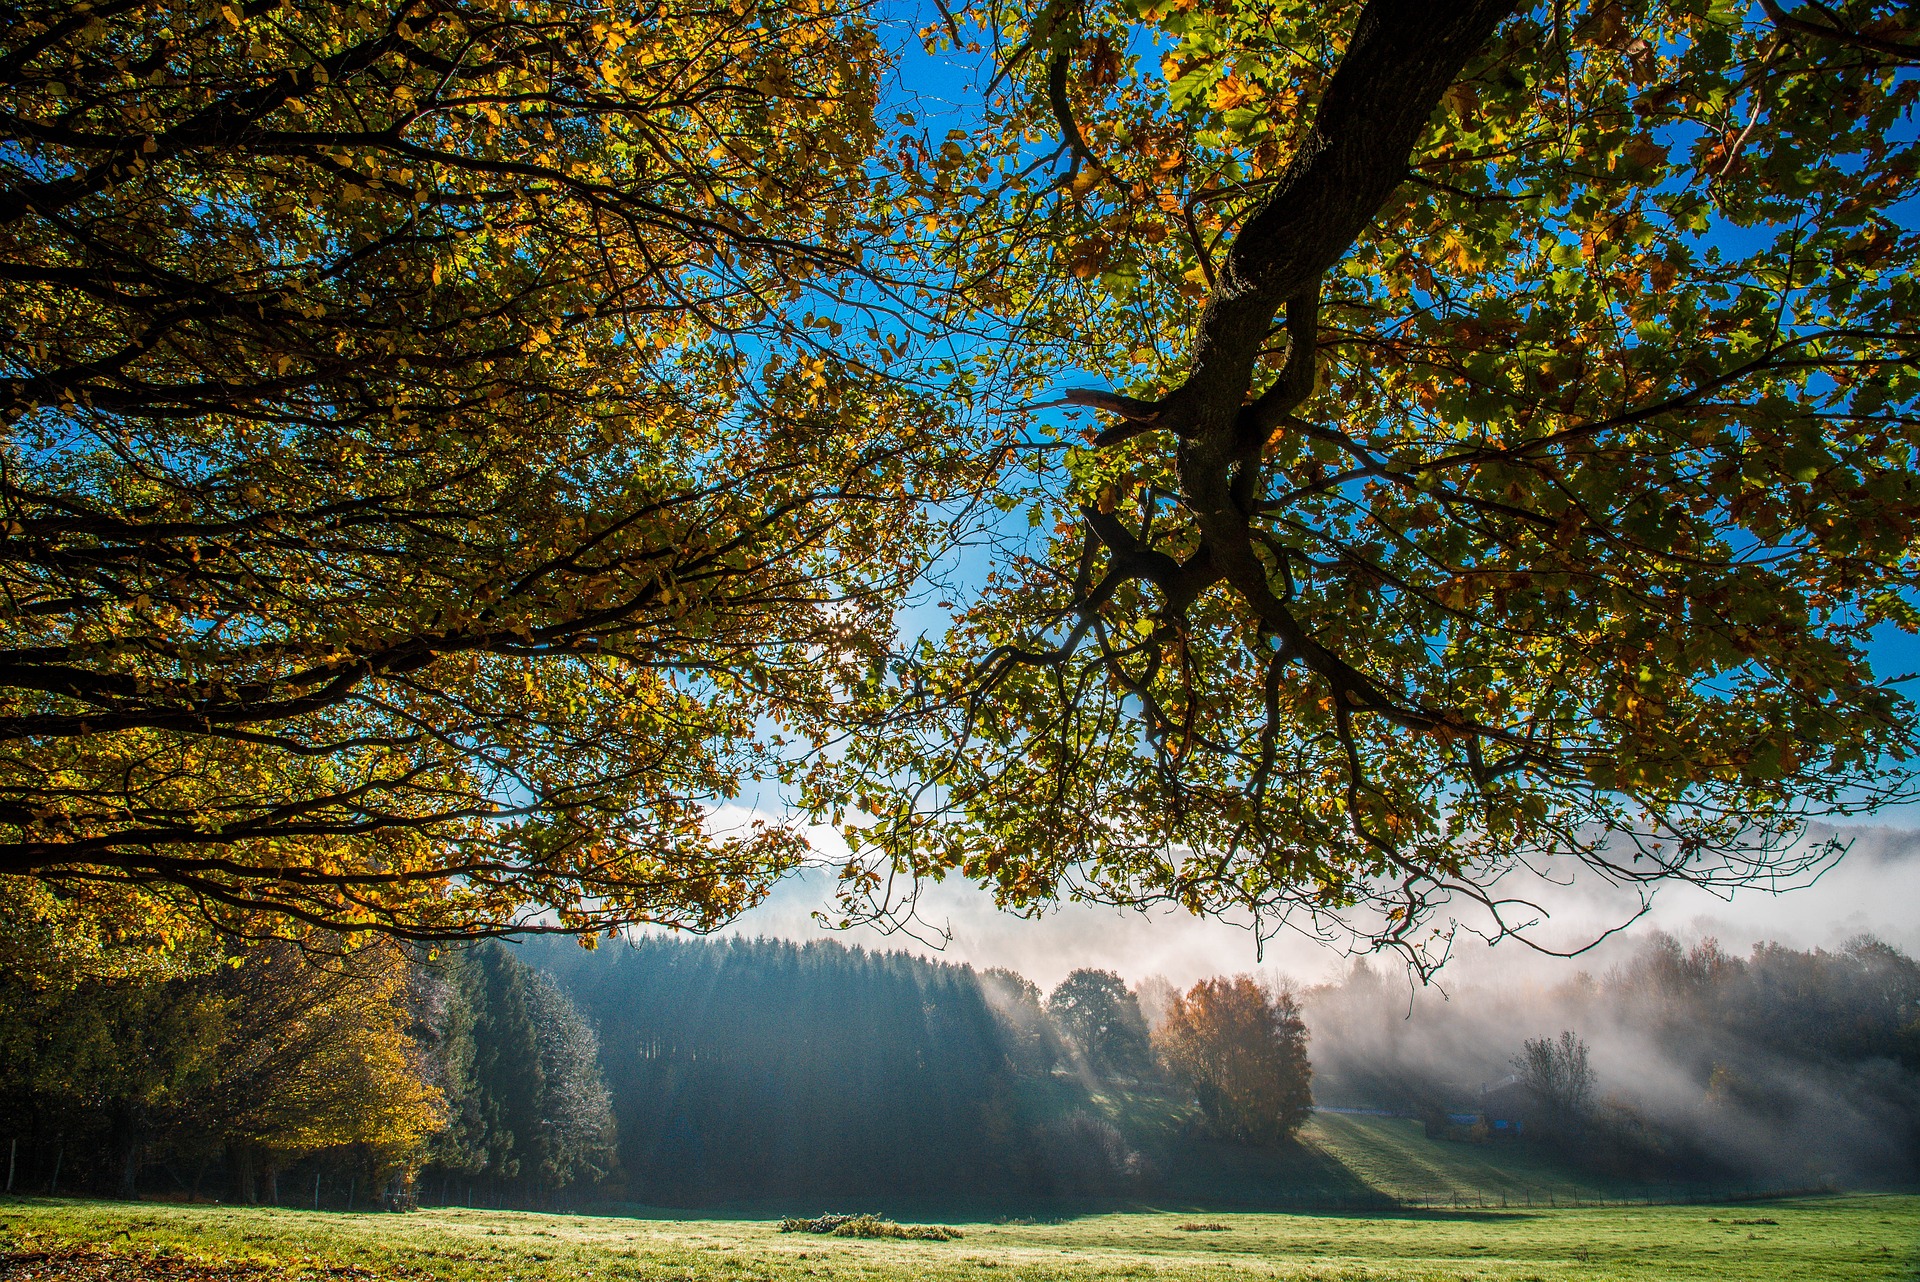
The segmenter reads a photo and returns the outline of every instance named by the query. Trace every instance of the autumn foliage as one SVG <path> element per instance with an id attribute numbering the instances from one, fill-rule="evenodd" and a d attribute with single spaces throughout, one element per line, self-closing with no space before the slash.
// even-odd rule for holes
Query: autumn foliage
<path id="1" fill-rule="evenodd" d="M 751 781 L 792 769 L 779 735 L 816 740 L 837 679 L 857 678 L 882 653 L 897 592 L 919 564 L 919 504 L 941 488 L 939 411 L 909 383 L 854 375 L 880 348 L 879 318 L 845 301 L 849 279 L 884 298 L 889 172 L 871 157 L 880 52 L 858 8 L 669 2 L 616 14 L 563 0 L 313 0 L 234 6 L 145 1 L 110 5 L 25 4 L 0 14 L 0 280 L 6 461 L 0 472 L 0 869 L 81 894 L 105 881 L 143 889 L 111 914 L 121 928 L 173 911 L 243 930 L 257 908 L 314 924 L 411 936 L 489 933 L 547 907 L 535 930 L 649 920 L 709 928 L 742 910 L 803 851 L 783 828 L 708 833 L 709 808 Z M 874 339 L 832 342 L 857 317 Z"/>
<path id="2" fill-rule="evenodd" d="M 348 1155 L 369 1198 L 392 1180 L 403 1181 L 420 1162 L 427 1140 L 447 1126 L 446 1102 L 417 1035 L 409 960 L 391 940 L 319 957 L 276 940 L 227 957 L 205 974 L 174 978 L 68 976 L 63 983 L 0 966 L 0 1046 L 6 1050 L 0 1097 L 14 1123 L 13 1138 L 37 1146 L 40 1166 L 58 1149 L 70 1188 L 91 1183 L 132 1196 L 142 1169 L 163 1153 L 189 1173 L 222 1159 L 231 1195 L 249 1201 L 264 1196 L 273 1171 L 321 1151 Z"/>
<path id="3" fill-rule="evenodd" d="M 1026 424 L 1035 477 L 1018 489 L 1038 528 L 1002 530 L 1003 565 L 906 688 L 929 719 L 869 748 L 877 768 L 911 759 L 940 786 L 908 790 L 867 833 L 877 858 L 979 877 L 1015 906 L 1074 896 L 1326 919 L 1434 964 L 1451 916 L 1495 937 L 1538 919 L 1503 870 L 1723 885 L 1817 870 L 1835 850 L 1798 842 L 1808 816 L 1861 813 L 1910 789 L 1914 716 L 1884 639 L 1914 630 L 1920 459 L 1913 269 L 1920 243 L 1903 213 L 1917 158 L 1905 123 L 1919 93 L 1912 11 L 1892 4 L 1295 2 L 1005 4 L 981 0 L 957 36 L 993 44 L 1008 93 L 988 103 L 962 154 L 1018 157 L 1026 167 L 978 194 L 957 252 L 1005 293 L 1037 401 L 1081 407 L 1079 424 L 1036 413 Z"/>
<path id="4" fill-rule="evenodd" d="M 1920 43 L 1905 7 L 1654 0 L 957 4 L 925 34 L 932 53 L 981 57 L 980 93 L 945 137 L 886 97 L 898 51 L 862 0 L 315 0 L 30 2 L 0 16 L 0 873 L 93 905 L 92 920 L 159 940 L 272 919 L 417 938 L 725 923 L 808 856 L 801 824 L 714 822 L 732 801 L 843 828 L 846 915 L 895 907 L 914 877 L 958 873 L 1025 910 L 1065 897 L 1331 919 L 1427 968 L 1443 960 L 1449 915 L 1496 939 L 1539 919 L 1504 875 L 1515 868 L 1722 887 L 1818 871 L 1839 847 L 1801 842 L 1809 819 L 1862 813 L 1910 794 L 1914 709 L 1877 647 L 1919 627 L 1920 391 L 1909 200 Z"/>
<path id="5" fill-rule="evenodd" d="M 1183 995 L 1176 995 L 1154 1036 L 1154 1046 L 1173 1077 L 1193 1090 L 1208 1127 L 1218 1136 L 1256 1144 L 1274 1144 L 1289 1138 L 1307 1121 L 1312 1104 L 1306 1030 L 1291 992 L 1270 993 L 1250 976 L 1204 979 Z"/>

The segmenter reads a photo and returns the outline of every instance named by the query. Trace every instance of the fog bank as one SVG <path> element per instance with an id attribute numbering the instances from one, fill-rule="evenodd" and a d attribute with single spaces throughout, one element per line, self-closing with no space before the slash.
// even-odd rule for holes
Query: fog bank
<path id="1" fill-rule="evenodd" d="M 869 927 L 838 931 L 817 923 L 811 914 L 831 907 L 832 876 L 816 869 L 793 877 L 728 929 L 731 934 L 795 939 L 834 938 L 852 946 L 900 949 L 951 962 L 1014 969 L 1049 990 L 1075 968 L 1112 969 L 1136 983 L 1150 975 L 1164 975 L 1182 988 L 1210 975 L 1250 972 L 1287 975 L 1308 983 L 1345 973 L 1346 952 L 1285 928 L 1259 941 L 1246 921 L 1197 919 L 1175 909 L 1144 913 L 1071 902 L 1031 920 L 996 910 L 987 891 L 952 880 L 922 887 L 917 921 L 911 930 L 888 933 Z M 1659 889 L 1648 912 L 1633 923 L 1632 938 L 1663 929 L 1686 938 L 1715 937 L 1728 949 L 1741 953 L 1756 943 L 1777 942 L 1796 948 L 1837 948 L 1856 935 L 1871 934 L 1913 954 L 1920 946 L 1920 828 L 1863 827 L 1818 830 L 1816 837 L 1835 831 L 1852 841 L 1850 852 L 1813 884 L 1776 893 L 1753 887 L 1725 897 L 1678 883 Z M 1511 883 L 1502 887 L 1539 902 L 1551 914 L 1533 937 L 1558 949 L 1571 950 L 1633 917 L 1639 902 L 1632 893 L 1588 878 L 1567 886 Z M 1572 961 L 1543 956 L 1510 939 L 1491 949 L 1464 932 L 1457 936 L 1452 961 L 1439 978 L 1440 987 L 1524 974 L 1550 984 L 1581 970 L 1598 970 L 1621 959 L 1632 946 L 1616 937 Z M 821 848 L 832 850 L 832 834 L 814 834 Z"/>

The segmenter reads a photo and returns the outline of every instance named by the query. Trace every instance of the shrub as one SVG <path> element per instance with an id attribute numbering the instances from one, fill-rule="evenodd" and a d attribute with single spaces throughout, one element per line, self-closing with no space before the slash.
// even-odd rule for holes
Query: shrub
<path id="1" fill-rule="evenodd" d="M 811 1220 L 800 1218 L 783 1218 L 778 1227 L 782 1233 L 799 1232 L 853 1238 L 882 1238 L 939 1241 L 954 1240 L 963 1237 L 962 1231 L 947 1226 L 931 1225 L 904 1225 L 870 1214 L 827 1214 Z"/>

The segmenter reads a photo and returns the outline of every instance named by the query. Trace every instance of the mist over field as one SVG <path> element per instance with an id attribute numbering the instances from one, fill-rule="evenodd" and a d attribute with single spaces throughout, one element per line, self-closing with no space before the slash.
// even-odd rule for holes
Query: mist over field
<path id="1" fill-rule="evenodd" d="M 1317 1104 L 1423 1118 L 1431 1133 L 1446 1134 L 1445 1114 L 1479 1107 L 1483 1089 L 1511 1081 L 1524 1042 L 1571 1032 L 1587 1050 L 1594 1079 L 1593 1121 L 1580 1143 L 1601 1166 L 1622 1177 L 1657 1178 L 1714 1171 L 1807 1186 L 1912 1179 L 1920 1098 L 1910 1064 L 1920 1053 L 1920 1021 L 1907 1009 L 1920 933 L 1920 831 L 1903 827 L 1815 828 L 1809 842 L 1836 836 L 1850 844 L 1840 860 L 1796 886 L 1721 894 L 1688 885 L 1664 886 L 1643 911 L 1635 892 L 1587 877 L 1563 885 L 1510 879 L 1502 888 L 1544 909 L 1529 939 L 1561 957 L 1510 938 L 1489 947 L 1466 911 L 1448 963 L 1424 985 L 1393 955 L 1361 957 L 1292 928 L 1255 934 L 1248 923 L 1068 903 L 1034 920 L 1002 914 L 978 888 L 950 883 L 922 886 L 914 919 L 894 929 L 831 930 L 813 918 L 831 885 L 817 872 L 792 879 L 726 932 L 737 937 L 777 937 L 914 953 L 943 963 L 1015 970 L 1046 991 L 1078 968 L 1102 968 L 1127 978 L 1152 1019 L 1162 995 L 1210 976 L 1246 973 L 1299 995 L 1309 1032 Z"/>

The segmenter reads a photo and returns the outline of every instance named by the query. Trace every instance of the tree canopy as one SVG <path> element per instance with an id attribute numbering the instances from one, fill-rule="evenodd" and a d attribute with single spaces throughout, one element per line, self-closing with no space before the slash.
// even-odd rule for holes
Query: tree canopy
<path id="1" fill-rule="evenodd" d="M 1151 1066 L 1148 1029 L 1137 998 L 1119 974 L 1104 970 L 1081 968 L 1070 973 L 1048 996 L 1046 1010 L 1088 1070 L 1103 1076 L 1140 1074 Z"/>
<path id="2" fill-rule="evenodd" d="M 1425 965 L 1442 906 L 1477 900 L 1496 934 L 1532 918 L 1500 878 L 1569 858 L 1615 880 L 1739 882 L 1821 859 L 1797 843 L 1808 815 L 1858 812 L 1903 792 L 1912 709 L 1867 647 L 1915 624 L 1914 237 L 1903 225 L 1920 42 L 1901 6 L 1614 0 L 1570 4 L 1127 0 L 946 7 L 927 40 L 985 61 L 962 127 L 939 140 L 884 96 L 891 51 L 855 0 L 598 5 L 581 0 L 287 0 L 230 6 L 122 0 L 9 9 L 0 38 L 0 290 L 5 291 L 0 869 L 131 916 L 154 902 L 239 929 L 255 911 L 414 936 L 726 921 L 804 854 L 793 827 L 715 834 L 713 808 L 754 786 L 852 831 L 847 900 L 886 897 L 890 874 L 968 876 L 1024 910 L 1067 896 L 1334 917 Z M 893 654 L 903 615 L 950 538 L 986 541 L 992 567 L 951 583 L 953 627 Z M 1066 432 L 1046 397 L 1105 416 L 1085 437 Z"/>
<path id="3" fill-rule="evenodd" d="M 1439 905 L 1471 903 L 1489 935 L 1523 930 L 1538 912 L 1499 880 L 1519 866 L 1555 875 L 1584 865 L 1615 882 L 1732 884 L 1815 865 L 1832 850 L 1797 844 L 1807 815 L 1858 813 L 1908 790 L 1912 704 L 1868 646 L 1915 625 L 1915 240 L 1900 212 L 1915 167 L 1911 20 L 1905 8 L 1612 0 L 1572 5 L 1225 2 L 975 5 L 967 13 L 997 54 L 998 86 L 964 152 L 1032 162 L 973 194 L 952 252 L 1005 298 L 1026 369 L 1107 379 L 1063 397 L 1103 416 L 1086 438 L 1029 427 L 1038 533 L 1005 549 L 998 572 L 902 689 L 924 716 L 869 755 L 920 766 L 866 835 L 878 860 L 981 878 L 1017 907 L 1072 894 L 1127 903 L 1171 900 L 1196 911 L 1333 914 L 1422 964 L 1445 952 L 1430 930 Z"/>
<path id="4" fill-rule="evenodd" d="M 13 6 L 0 19 L 0 289 L 6 301 L 0 624 L 0 869 L 81 893 L 104 882 L 161 888 L 173 903 L 233 928 L 258 909 L 332 927 L 421 936 L 496 932 L 533 915 L 562 930 L 644 919 L 707 928 L 734 915 L 798 858 L 798 841 L 778 825 L 713 836 L 711 805 L 791 766 L 777 736 L 809 737 L 842 683 L 884 649 L 899 588 L 920 566 L 924 502 L 945 484 L 940 411 L 908 377 L 867 378 L 901 340 L 885 309 L 913 310 L 886 269 L 896 177 L 873 149 L 880 54 L 865 14 L 833 3 L 759 6 L 324 0 L 220 6 L 147 1 Z"/>
<path id="5" fill-rule="evenodd" d="M 1307 1053 L 1307 1029 L 1291 992 L 1269 993 L 1250 976 L 1202 980 L 1184 995 L 1174 995 L 1164 1021 L 1154 1032 L 1154 1044 L 1175 1078 L 1192 1088 L 1208 1126 L 1219 1135 L 1257 1143 L 1274 1144 L 1291 1137 L 1307 1120 L 1312 1109 L 1311 1068 Z"/>

